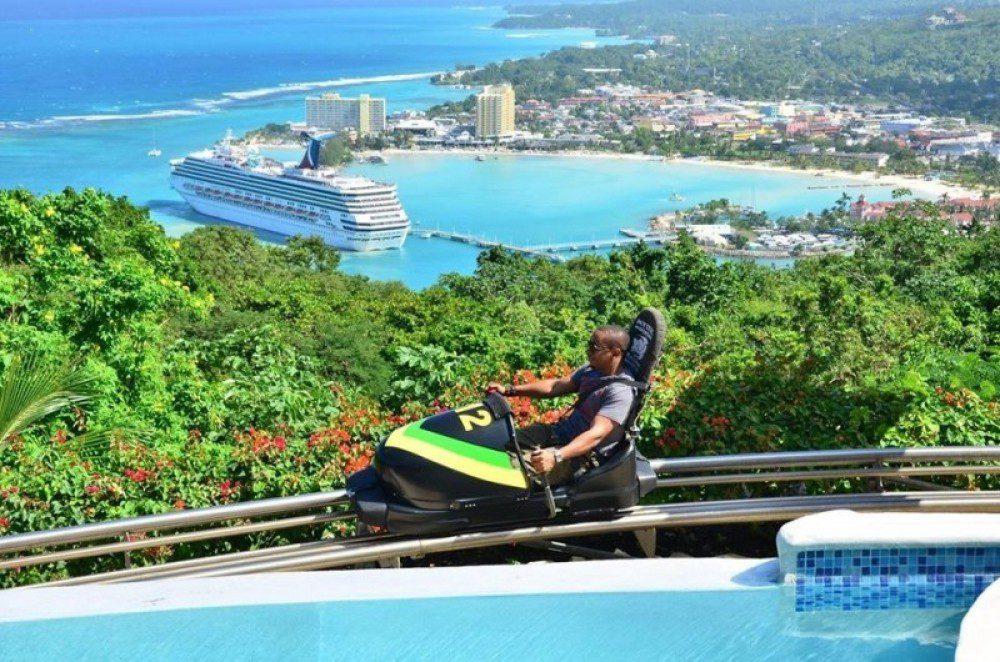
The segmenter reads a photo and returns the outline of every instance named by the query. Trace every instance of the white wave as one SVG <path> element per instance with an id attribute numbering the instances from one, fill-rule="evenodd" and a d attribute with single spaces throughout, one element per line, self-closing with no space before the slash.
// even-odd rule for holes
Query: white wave
<path id="1" fill-rule="evenodd" d="M 204 111 L 180 109 L 173 109 L 169 110 L 159 110 L 146 113 L 117 114 L 113 113 L 105 113 L 82 115 L 63 115 L 32 121 L 0 121 L 0 130 L 25 130 L 47 128 L 56 128 L 62 126 L 104 122 L 152 120 L 203 115 Z"/>
<path id="2" fill-rule="evenodd" d="M 545 36 L 541 33 L 534 32 L 536 33 L 516 33 L 506 34 L 505 37 L 509 39 L 523 39 L 536 38 Z"/>
<path id="3" fill-rule="evenodd" d="M 213 99 L 196 98 L 189 102 L 193 109 L 177 109 L 157 110 L 144 113 L 121 113 L 105 112 L 83 115 L 63 115 L 32 121 L 0 121 L 0 130 L 20 130 L 50 128 L 68 125 L 102 122 L 152 120 L 194 116 L 218 112 L 228 104 L 290 94 L 317 89 L 340 87 L 372 83 L 396 82 L 429 78 L 442 72 L 432 72 L 335 79 L 330 80 L 282 84 L 278 86 L 242 91 L 224 93 L 221 98 Z"/>
<path id="4" fill-rule="evenodd" d="M 352 78 L 344 78 L 320 81 L 293 83 L 287 83 L 276 86 L 244 91 L 226 92 L 222 96 L 232 100 L 243 101 L 266 97 L 326 88 L 340 87 L 372 83 L 395 82 L 428 78 L 443 72 L 432 72 Z"/>
<path id="5" fill-rule="evenodd" d="M 197 98 L 191 101 L 191 105 L 202 110 L 209 112 L 219 112 L 222 106 L 233 102 L 234 99 L 225 98 L 217 99 L 201 99 Z"/>
<path id="6" fill-rule="evenodd" d="M 60 124 L 94 122 L 121 121 L 131 121 L 202 115 L 202 111 L 175 109 L 173 110 L 160 110 L 147 113 L 131 114 L 100 114 L 55 116 L 41 122 L 51 124 L 58 123 Z"/>

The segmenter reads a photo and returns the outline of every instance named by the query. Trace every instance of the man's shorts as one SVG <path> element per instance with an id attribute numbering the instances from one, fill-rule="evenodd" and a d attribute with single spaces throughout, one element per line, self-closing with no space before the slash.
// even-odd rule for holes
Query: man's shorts
<path id="1" fill-rule="evenodd" d="M 552 425 L 537 423 L 516 431 L 517 441 L 521 449 L 524 463 L 533 479 L 540 483 L 540 479 L 531 467 L 530 459 L 532 450 L 539 447 L 544 448 L 560 447 L 564 445 L 555 434 Z M 553 486 L 572 482 L 575 474 L 584 464 L 578 457 L 555 464 L 554 468 L 547 475 L 548 483 Z M 516 458 L 512 458 L 515 463 Z"/>

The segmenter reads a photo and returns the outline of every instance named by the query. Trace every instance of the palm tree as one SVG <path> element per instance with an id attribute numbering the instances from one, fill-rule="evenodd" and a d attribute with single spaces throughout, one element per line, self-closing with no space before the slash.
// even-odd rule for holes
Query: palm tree
<path id="1" fill-rule="evenodd" d="M 5 371 L 0 386 L 0 447 L 17 434 L 48 416 L 66 407 L 85 404 L 93 400 L 96 395 L 94 375 L 72 364 L 42 365 L 34 355 L 26 357 L 16 356 Z"/>

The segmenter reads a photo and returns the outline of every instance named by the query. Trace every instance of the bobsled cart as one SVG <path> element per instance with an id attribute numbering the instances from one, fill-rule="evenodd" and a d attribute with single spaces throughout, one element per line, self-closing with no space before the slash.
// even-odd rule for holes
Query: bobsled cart
<path id="1" fill-rule="evenodd" d="M 637 392 L 631 411 L 621 427 L 616 451 L 597 467 L 577 472 L 572 482 L 551 488 L 543 477 L 533 476 L 523 459 L 525 449 L 519 447 L 511 408 L 501 394 L 490 393 L 482 402 L 433 415 L 396 430 L 379 444 L 371 466 L 348 477 L 347 490 L 357 517 L 367 525 L 398 534 L 427 534 L 558 520 L 605 519 L 633 506 L 656 486 L 656 477 L 647 460 L 634 449 L 638 431 L 636 422 L 648 391 L 650 378 L 661 355 L 665 325 L 661 312 L 649 307 L 639 314 L 629 329 L 630 341 L 622 366 L 635 380 L 612 376 L 603 379 L 627 382 Z"/>

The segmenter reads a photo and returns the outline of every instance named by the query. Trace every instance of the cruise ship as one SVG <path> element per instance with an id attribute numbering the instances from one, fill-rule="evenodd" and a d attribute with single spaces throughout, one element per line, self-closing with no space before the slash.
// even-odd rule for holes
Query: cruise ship
<path id="1" fill-rule="evenodd" d="M 300 164 L 296 166 L 283 164 L 232 144 L 229 134 L 213 148 L 171 161 L 171 186 L 197 211 L 208 216 L 284 235 L 320 236 L 326 244 L 343 250 L 370 251 L 401 248 L 410 229 L 410 221 L 399 200 L 395 186 L 356 176 L 347 176 L 319 165 L 319 151 L 324 137 L 313 137 Z"/>

